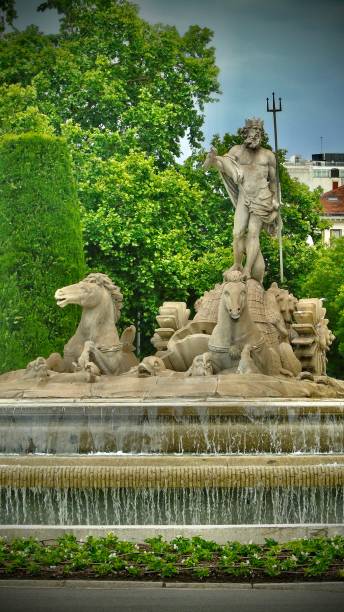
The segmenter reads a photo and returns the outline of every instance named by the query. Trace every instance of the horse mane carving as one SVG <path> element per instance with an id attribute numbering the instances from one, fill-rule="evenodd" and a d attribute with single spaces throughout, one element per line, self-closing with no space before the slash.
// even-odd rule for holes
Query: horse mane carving
<path id="1" fill-rule="evenodd" d="M 121 292 L 119 287 L 114 284 L 110 277 L 103 273 L 95 272 L 96 273 L 91 273 L 83 279 L 84 282 L 95 283 L 99 286 L 103 286 L 110 294 L 113 302 L 115 319 L 115 324 L 120 317 L 120 313 L 123 303 L 123 295 Z"/>
<path id="2" fill-rule="evenodd" d="M 242 271 L 228 269 L 223 272 L 223 278 L 225 283 L 229 283 L 238 282 L 245 283 L 246 280 L 245 276 Z"/>

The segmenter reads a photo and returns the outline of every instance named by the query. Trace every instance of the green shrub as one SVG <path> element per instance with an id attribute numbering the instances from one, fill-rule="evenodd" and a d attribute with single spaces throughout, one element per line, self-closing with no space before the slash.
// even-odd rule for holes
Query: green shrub
<path id="1" fill-rule="evenodd" d="M 84 273 L 84 261 L 78 205 L 67 146 L 62 139 L 44 134 L 27 133 L 19 135 L 5 135 L 0 140 L 0 372 L 23 367 L 38 355 L 48 356 L 52 352 L 61 349 L 75 329 L 78 316 L 76 308 L 69 308 L 63 311 L 56 306 L 54 295 L 56 289 L 80 280 Z"/>
<path id="2" fill-rule="evenodd" d="M 18 577 L 37 575 L 46 578 L 79 577 L 94 578 L 107 576 L 111 579 L 125 579 L 138 578 L 146 580 L 176 579 L 198 581 L 210 578 L 221 582 L 235 580 L 254 582 L 274 578 L 281 578 L 288 581 L 315 579 L 331 580 L 342 579 L 344 570 L 344 537 L 340 536 L 293 540 L 285 543 L 280 543 L 267 538 L 264 545 L 229 542 L 223 545 L 197 536 L 189 539 L 179 536 L 168 542 L 160 536 L 148 539 L 143 543 L 136 544 L 132 542 L 119 540 L 114 533 L 109 533 L 104 537 L 89 536 L 85 542 L 78 542 L 73 534 L 67 533 L 58 539 L 55 543 L 39 542 L 33 538 L 13 540 L 9 542 L 0 538 L 0 577 L 9 575 Z"/>

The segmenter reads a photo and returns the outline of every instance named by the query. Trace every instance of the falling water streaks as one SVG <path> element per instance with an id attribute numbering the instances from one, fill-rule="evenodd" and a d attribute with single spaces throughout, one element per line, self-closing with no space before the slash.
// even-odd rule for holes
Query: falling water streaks
<path id="1" fill-rule="evenodd" d="M 238 487 L 227 488 L 221 487 L 156 489 L 152 488 L 97 488 L 83 489 L 61 488 L 56 489 L 35 487 L 25 488 L 0 487 L 0 522 L 4 525 L 176 525 L 225 525 L 254 524 L 258 525 L 275 524 L 339 524 L 344 522 L 344 487 L 282 487 L 266 488 L 262 486 L 252 487 Z"/>
<path id="2" fill-rule="evenodd" d="M 161 415 L 144 422 L 138 422 L 133 418 L 116 421 L 99 421 L 90 417 L 82 422 L 69 420 L 58 423 L 54 421 L 45 423 L 43 419 L 32 420 L 18 419 L 13 422 L 7 417 L 0 422 L 0 453 L 48 453 L 59 454 L 76 453 L 85 454 L 97 452 L 152 453 L 218 453 L 225 454 L 238 453 L 285 452 L 289 453 L 306 452 L 318 453 L 323 452 L 341 452 L 344 447 L 344 420 L 341 415 L 325 414 L 319 415 L 293 415 L 280 417 L 262 416 L 256 418 L 221 414 L 203 416 L 185 415 L 181 417 Z"/>
<path id="3" fill-rule="evenodd" d="M 325 525 L 344 523 L 344 401 L 272 400 L 181 402 L 173 404 L 133 404 L 123 403 L 60 405 L 23 404 L 0 406 L 0 504 L 0 523 L 6 525 L 250 525 L 316 523 Z"/>

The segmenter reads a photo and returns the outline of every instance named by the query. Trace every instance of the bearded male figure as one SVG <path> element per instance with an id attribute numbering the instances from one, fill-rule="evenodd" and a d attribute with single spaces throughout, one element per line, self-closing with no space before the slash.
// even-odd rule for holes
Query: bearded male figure
<path id="1" fill-rule="evenodd" d="M 260 146 L 263 130 L 263 121 L 257 118 L 246 119 L 245 126 L 242 130 L 244 137 L 244 143 L 240 145 L 235 145 L 223 156 L 218 156 L 215 148 L 211 150 L 204 163 L 205 170 L 211 166 L 218 168 L 226 187 L 235 208 L 233 235 L 233 247 L 234 263 L 231 269 L 242 271 L 247 278 L 254 278 L 262 284 L 265 268 L 264 260 L 261 252 L 259 239 L 261 229 L 265 227 L 272 235 L 276 235 L 279 221 L 279 201 L 277 195 L 276 170 L 276 160 L 273 152 Z M 243 268 L 244 255 L 246 260 Z"/>

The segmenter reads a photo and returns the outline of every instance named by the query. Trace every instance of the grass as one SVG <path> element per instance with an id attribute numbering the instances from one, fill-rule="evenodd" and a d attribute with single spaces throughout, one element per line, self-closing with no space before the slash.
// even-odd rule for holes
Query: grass
<path id="1" fill-rule="evenodd" d="M 314 579 L 329 580 L 344 580 L 344 537 L 302 539 L 281 543 L 268 538 L 263 545 L 228 542 L 222 545 L 197 537 L 190 538 L 178 537 L 167 543 L 161 536 L 148 539 L 140 544 L 120 540 L 111 532 L 104 538 L 89 537 L 85 542 L 79 542 L 70 533 L 51 543 L 22 538 L 9 542 L 0 538 L 0 578 L 22 578 L 35 577 L 59 579 L 63 578 L 161 580 L 222 581 L 302 580 Z"/>

